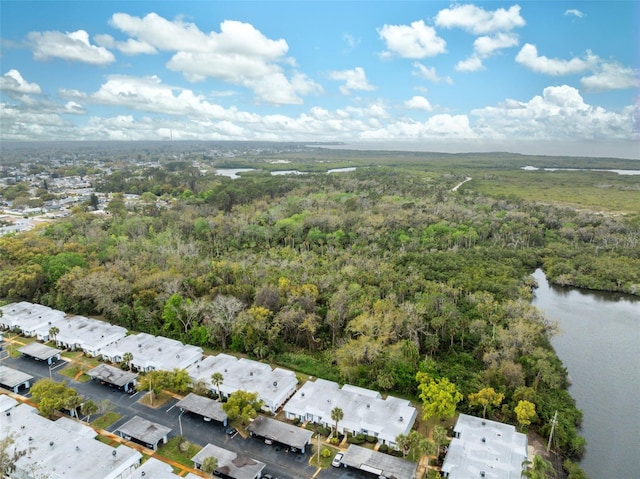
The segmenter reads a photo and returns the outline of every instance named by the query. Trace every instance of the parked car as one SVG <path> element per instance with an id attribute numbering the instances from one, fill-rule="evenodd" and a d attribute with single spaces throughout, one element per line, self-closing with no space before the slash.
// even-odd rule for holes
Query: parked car
<path id="1" fill-rule="evenodd" d="M 228 436 L 232 436 L 236 434 L 237 432 L 236 428 L 230 427 L 226 429 L 226 433 Z"/>
<path id="2" fill-rule="evenodd" d="M 264 443 L 268 445 L 272 445 L 273 444 L 273 440 L 268 438 L 265 438 Z"/>
<path id="3" fill-rule="evenodd" d="M 336 454 L 332 461 L 331 465 L 334 467 L 340 467 L 341 465 L 341 461 L 344 455 L 344 454 L 340 452 Z"/>

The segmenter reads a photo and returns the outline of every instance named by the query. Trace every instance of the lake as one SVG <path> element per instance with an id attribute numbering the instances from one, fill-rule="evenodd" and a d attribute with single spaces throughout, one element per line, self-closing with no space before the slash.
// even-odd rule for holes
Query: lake
<path id="1" fill-rule="evenodd" d="M 561 331 L 551 341 L 559 357 L 567 368 L 572 384 L 569 390 L 584 414 L 582 434 L 588 441 L 585 455 L 580 464 L 591 479 L 620 478 L 628 479 L 639 477 L 640 461 L 640 300 L 631 296 L 550 286 L 542 270 L 538 269 L 533 275 L 538 283 L 533 304 L 545 313 L 547 317 L 558 322 Z"/>

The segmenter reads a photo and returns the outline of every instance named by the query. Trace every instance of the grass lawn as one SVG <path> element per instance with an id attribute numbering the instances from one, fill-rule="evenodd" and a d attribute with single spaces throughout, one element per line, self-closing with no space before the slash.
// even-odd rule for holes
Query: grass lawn
<path id="1" fill-rule="evenodd" d="M 188 467 L 193 467 L 192 457 L 196 455 L 202 448 L 195 444 L 186 441 L 184 437 L 177 436 L 171 439 L 165 444 L 161 445 L 158 449 L 157 454 L 172 460 Z M 184 443 L 188 443 L 188 448 L 180 447 Z"/>
<path id="2" fill-rule="evenodd" d="M 330 467 L 332 461 L 335 455 L 341 450 L 325 443 L 324 441 L 325 437 L 321 437 L 320 452 L 320 461 L 318 461 L 318 450 L 317 439 L 313 441 L 312 446 L 312 454 L 309 460 L 309 464 L 314 466 L 319 467 L 325 468 Z"/>
<path id="3" fill-rule="evenodd" d="M 87 368 L 81 364 L 72 363 L 60 370 L 59 373 L 68 378 L 81 382 L 87 382 L 91 377 L 84 373 Z"/>
<path id="4" fill-rule="evenodd" d="M 105 429 L 110 425 L 114 423 L 122 417 L 119 414 L 114 412 L 108 412 L 99 417 L 90 423 L 96 428 Z"/>
<path id="5" fill-rule="evenodd" d="M 172 396 L 164 392 L 160 392 L 159 394 L 154 394 L 148 393 L 143 396 L 138 402 L 144 405 L 149 407 L 156 408 L 161 406 L 169 400 Z"/>

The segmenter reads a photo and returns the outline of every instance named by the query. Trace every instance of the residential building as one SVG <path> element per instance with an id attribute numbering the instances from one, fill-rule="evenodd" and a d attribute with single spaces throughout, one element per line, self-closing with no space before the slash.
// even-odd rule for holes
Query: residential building
<path id="1" fill-rule="evenodd" d="M 204 448 L 199 451 L 192 459 L 195 469 L 201 469 L 204 461 L 207 457 L 215 457 L 218 463 L 217 476 L 220 476 L 231 479 L 259 479 L 266 464 L 246 456 L 240 455 L 234 452 L 208 443 Z"/>
<path id="2" fill-rule="evenodd" d="M 42 305 L 23 301 L 24 302 L 12 303 L 0 307 L 2 314 L 0 317 L 0 327 L 7 330 L 18 331 L 24 336 L 31 337 L 38 335 L 38 339 L 48 341 L 48 332 L 51 327 L 57 325 L 66 315 L 65 313 Z M 43 331 L 46 331 L 46 339 L 41 338 Z"/>
<path id="3" fill-rule="evenodd" d="M 321 379 L 315 381 L 307 381 L 284 406 L 285 415 L 287 419 L 298 419 L 303 422 L 308 421 L 321 424 L 327 427 L 332 427 L 336 424 L 331 418 L 331 411 L 338 406 L 343 412 L 343 418 L 338 424 L 338 432 L 342 434 L 362 434 L 376 437 L 379 443 L 388 445 L 393 448 L 397 448 L 396 437 L 401 434 L 409 434 L 417 416 L 417 411 L 409 401 L 390 396 L 383 399 L 379 392 L 349 385 L 344 385 L 341 389 L 337 383 Z"/>
<path id="4" fill-rule="evenodd" d="M 102 349 L 111 345 L 126 336 L 127 330 L 123 327 L 111 324 L 107 322 L 81 316 L 72 316 L 66 318 L 63 325 L 59 326 L 59 331 L 55 337 L 56 344 L 61 347 L 71 350 L 81 350 L 90 356 L 99 356 Z"/>
<path id="5" fill-rule="evenodd" d="M 273 369 L 267 364 L 243 358 L 239 359 L 233 356 L 225 354 L 219 354 L 215 356 L 209 356 L 199 363 L 188 368 L 187 372 L 194 382 L 204 381 L 214 393 L 218 394 L 218 387 L 212 383 L 211 376 L 215 373 L 220 373 L 224 378 L 219 386 L 220 394 L 225 398 L 234 392 L 240 390 L 257 393 L 259 398 L 264 402 L 263 409 L 269 412 L 276 413 L 283 405 L 296 391 L 297 379 L 294 372 L 278 368 Z"/>
<path id="6" fill-rule="evenodd" d="M 454 429 L 455 436 L 449 445 L 442 469 L 443 476 L 452 479 L 471 479 L 475 478 L 496 479 L 520 479 L 523 469 L 523 462 L 527 460 L 528 444 L 526 435 L 518 432 L 513 425 L 506 424 L 460 413 Z"/>

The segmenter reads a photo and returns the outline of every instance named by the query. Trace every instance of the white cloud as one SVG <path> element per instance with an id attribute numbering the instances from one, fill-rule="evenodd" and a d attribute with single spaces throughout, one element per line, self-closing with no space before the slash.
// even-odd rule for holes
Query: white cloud
<path id="1" fill-rule="evenodd" d="M 477 71 L 484 69 L 484 66 L 482 62 L 481 58 L 476 55 L 473 55 L 468 58 L 464 60 L 458 62 L 454 67 L 456 71 L 466 72 L 470 72 Z"/>
<path id="2" fill-rule="evenodd" d="M 360 43 L 360 39 L 356 38 L 352 35 L 348 33 L 344 33 L 342 37 L 344 41 L 349 49 L 353 49 L 359 45 Z"/>
<path id="3" fill-rule="evenodd" d="M 353 90 L 371 91 L 375 89 L 375 87 L 369 84 L 366 78 L 366 73 L 362 67 L 357 67 L 350 70 L 336 71 L 332 71 L 329 75 L 331 79 L 345 82 L 345 84 L 339 87 L 341 92 L 345 95 L 350 95 Z"/>
<path id="4" fill-rule="evenodd" d="M 439 11 L 435 18 L 435 24 L 440 27 L 447 28 L 460 28 L 473 34 L 478 35 L 500 31 L 507 32 L 515 28 L 524 26 L 526 23 L 520 14 L 520 5 L 515 5 L 506 10 L 500 7 L 494 11 L 487 11 L 480 7 L 470 4 L 458 5 Z"/>
<path id="5" fill-rule="evenodd" d="M 18 70 L 11 69 L 0 78 L 0 90 L 1 90 L 13 93 L 24 94 L 41 94 L 41 89 L 39 85 L 35 83 L 30 83 L 25 80 L 24 79 Z"/>
<path id="6" fill-rule="evenodd" d="M 528 43 L 526 43 L 514 59 L 519 63 L 534 71 L 551 75 L 564 75 L 580 73 L 585 71 L 592 67 L 596 57 L 590 56 L 585 60 L 578 58 L 573 58 L 569 60 L 565 60 L 549 58 L 545 56 L 539 56 L 536 46 Z"/>
<path id="7" fill-rule="evenodd" d="M 526 102 L 508 100 L 497 106 L 473 110 L 471 114 L 478 118 L 476 129 L 486 137 L 513 139 L 561 140 L 566 139 L 583 140 L 604 139 L 633 139 L 636 135 L 633 124 L 633 107 L 628 107 L 620 112 L 611 112 L 599 107 L 586 104 L 577 89 L 566 85 L 546 87 L 541 96 L 536 96 Z"/>
<path id="8" fill-rule="evenodd" d="M 422 20 L 411 22 L 411 25 L 385 25 L 377 31 L 381 38 L 385 41 L 387 49 L 382 55 L 388 57 L 394 54 L 404 58 L 419 59 L 427 57 L 431 57 L 446 52 L 446 44 L 445 40 L 439 37 L 433 27 L 426 26 Z"/>
<path id="9" fill-rule="evenodd" d="M 83 30 L 64 33 L 56 31 L 34 32 L 29 32 L 28 37 L 29 43 L 33 50 L 33 55 L 36 60 L 47 60 L 51 58 L 58 58 L 70 61 L 86 63 L 96 65 L 105 65 L 115 61 L 115 57 L 106 47 L 93 45 L 89 42 L 89 36 L 87 32 Z"/>
<path id="10" fill-rule="evenodd" d="M 510 33 L 499 33 L 495 35 L 478 37 L 474 42 L 474 51 L 483 58 L 493 55 L 496 51 L 518 45 L 519 41 L 517 35 Z"/>
<path id="11" fill-rule="evenodd" d="M 628 68 L 616 63 L 603 63 L 593 75 L 581 78 L 580 82 L 583 87 L 589 90 L 608 90 L 634 88 L 640 88 L 640 70 L 636 70 Z"/>
<path id="12" fill-rule="evenodd" d="M 168 68 L 182 73 L 188 81 L 195 82 L 213 78 L 248 88 L 253 91 L 259 101 L 276 104 L 301 104 L 302 100 L 299 95 L 321 92 L 322 87 L 297 71 L 292 74 L 294 78 L 288 78 L 283 66 L 295 66 L 295 60 L 286 56 L 289 47 L 285 39 L 271 40 L 250 24 L 226 19 L 220 25 L 220 32 L 203 33 L 195 24 L 185 22 L 180 19 L 170 21 L 153 12 L 141 18 L 122 13 L 112 15 L 111 23 L 114 27 L 133 37 L 127 43 L 127 53 L 150 53 L 156 50 L 175 52 L 167 64 Z"/>
<path id="13" fill-rule="evenodd" d="M 584 17 L 584 13 L 576 9 L 567 9 L 564 13 L 565 16 L 574 16 L 578 18 L 582 18 Z"/>
<path id="14" fill-rule="evenodd" d="M 430 81 L 434 83 L 439 83 L 443 82 L 448 84 L 452 84 L 453 80 L 449 77 L 440 77 L 437 75 L 435 67 L 427 67 L 422 64 L 418 62 L 413 63 L 414 70 L 412 71 L 412 75 L 420 77 Z"/>
<path id="15" fill-rule="evenodd" d="M 117 42 L 116 46 L 118 50 L 125 54 L 129 55 L 144 54 L 153 54 L 157 53 L 156 48 L 146 42 L 132 39 L 131 38 L 124 42 Z"/>
<path id="16" fill-rule="evenodd" d="M 405 107 L 409 109 L 423 111 L 432 111 L 432 106 L 428 99 L 422 96 L 413 96 L 412 98 L 404 102 Z"/>

